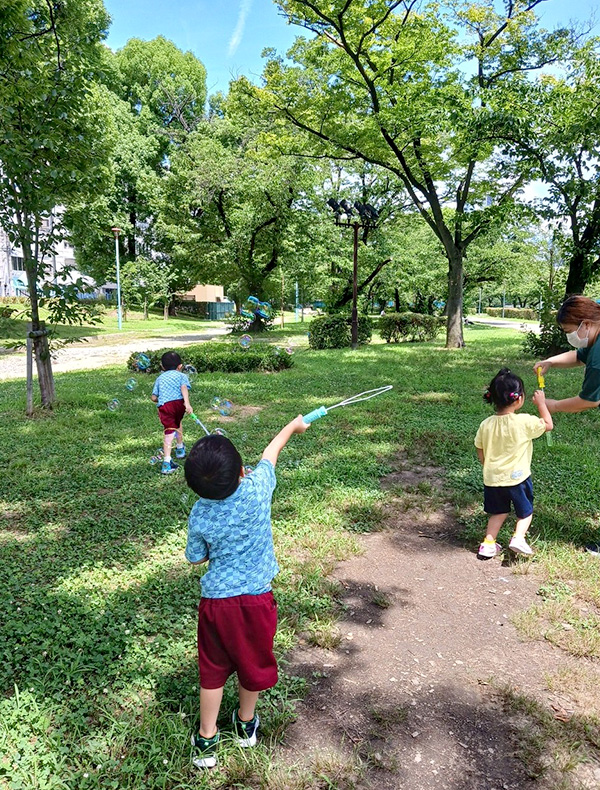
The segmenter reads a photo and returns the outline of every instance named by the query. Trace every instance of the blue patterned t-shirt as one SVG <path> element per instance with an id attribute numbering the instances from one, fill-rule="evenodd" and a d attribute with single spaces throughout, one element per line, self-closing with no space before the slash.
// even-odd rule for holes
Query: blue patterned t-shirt
<path id="1" fill-rule="evenodd" d="M 188 376 L 180 371 L 176 370 L 169 370 L 161 373 L 156 379 L 152 393 L 158 398 L 158 405 L 159 407 L 170 401 L 179 400 L 184 400 L 180 389 L 184 384 L 190 391 L 191 385 Z"/>
<path id="2" fill-rule="evenodd" d="M 198 562 L 209 557 L 208 569 L 200 582 L 202 596 L 208 598 L 224 598 L 248 594 L 258 594 L 268 591 L 272 580 L 279 570 L 274 551 L 271 524 L 271 500 L 276 484 L 275 470 L 271 462 L 263 458 L 250 475 L 243 478 L 235 492 L 223 500 L 199 499 L 192 508 L 188 524 L 188 535 L 185 556 L 191 562 Z"/>

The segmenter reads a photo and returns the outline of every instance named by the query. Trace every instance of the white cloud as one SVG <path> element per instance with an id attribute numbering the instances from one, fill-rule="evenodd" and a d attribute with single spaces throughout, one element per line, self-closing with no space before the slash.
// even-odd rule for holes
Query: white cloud
<path id="1" fill-rule="evenodd" d="M 236 26 L 229 43 L 228 50 L 228 57 L 232 57 L 236 52 L 242 40 L 246 24 L 252 5 L 253 0 L 241 0 L 239 12 Z"/>

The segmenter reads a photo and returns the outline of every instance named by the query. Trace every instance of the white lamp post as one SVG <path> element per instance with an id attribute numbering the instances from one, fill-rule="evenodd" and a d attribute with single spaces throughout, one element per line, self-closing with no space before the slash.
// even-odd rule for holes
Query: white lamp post
<path id="1" fill-rule="evenodd" d="M 119 243 L 119 236 L 121 229 L 117 227 L 112 227 L 111 229 L 114 235 L 115 239 L 116 274 L 117 284 L 117 299 L 118 329 L 122 330 L 122 319 L 121 298 L 120 275 Z"/>

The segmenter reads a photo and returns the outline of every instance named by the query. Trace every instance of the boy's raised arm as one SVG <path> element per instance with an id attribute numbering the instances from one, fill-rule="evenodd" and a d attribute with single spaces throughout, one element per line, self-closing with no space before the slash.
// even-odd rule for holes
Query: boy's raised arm
<path id="1" fill-rule="evenodd" d="M 294 433 L 300 434 L 304 433 L 310 426 L 304 422 L 301 414 L 299 416 L 286 425 L 271 441 L 262 454 L 262 459 L 270 461 L 275 466 L 277 462 L 279 454 Z"/>

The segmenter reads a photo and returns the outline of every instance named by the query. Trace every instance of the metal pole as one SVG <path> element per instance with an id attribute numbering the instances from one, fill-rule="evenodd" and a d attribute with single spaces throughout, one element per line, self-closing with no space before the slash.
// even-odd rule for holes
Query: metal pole
<path id="1" fill-rule="evenodd" d="M 506 317 L 505 316 L 505 287 L 503 287 L 502 306 L 502 318 Z"/>
<path id="2" fill-rule="evenodd" d="M 117 305 L 118 325 L 118 329 L 122 330 L 122 317 L 121 298 L 120 275 L 119 241 L 120 228 L 114 227 L 112 229 L 115 239 L 116 274 L 117 284 Z"/>
<path id="3" fill-rule="evenodd" d="M 478 314 L 481 314 L 482 310 L 482 289 L 480 286 L 479 291 L 479 297 L 478 310 Z"/>
<path id="4" fill-rule="evenodd" d="M 284 273 L 282 268 L 281 273 L 281 327 L 284 328 L 284 309 L 285 305 L 284 300 L 285 295 L 284 284 Z"/>
<path id="5" fill-rule="evenodd" d="M 299 286 L 298 281 L 296 281 L 295 286 L 295 321 L 297 324 L 299 317 Z"/>
<path id="6" fill-rule="evenodd" d="M 351 321 L 351 346 L 354 351 L 358 346 L 358 323 L 357 300 L 358 257 L 358 234 L 360 226 L 356 221 L 353 225 L 354 233 L 353 258 L 353 295 Z"/>

